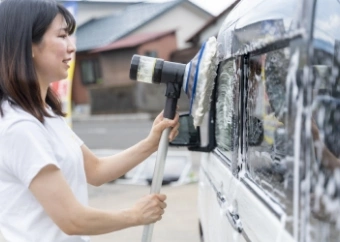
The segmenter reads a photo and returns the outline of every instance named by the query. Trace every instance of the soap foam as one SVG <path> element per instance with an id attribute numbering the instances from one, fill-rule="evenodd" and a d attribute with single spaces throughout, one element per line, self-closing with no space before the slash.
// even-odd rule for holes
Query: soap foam
<path id="1" fill-rule="evenodd" d="M 217 75 L 218 60 L 217 57 L 217 42 L 215 37 L 210 37 L 206 43 L 200 62 L 198 72 L 195 96 L 194 97 L 191 110 L 191 114 L 193 118 L 194 126 L 200 126 L 203 120 L 205 113 L 209 111 L 210 107 L 211 96 L 214 86 L 214 81 Z"/>

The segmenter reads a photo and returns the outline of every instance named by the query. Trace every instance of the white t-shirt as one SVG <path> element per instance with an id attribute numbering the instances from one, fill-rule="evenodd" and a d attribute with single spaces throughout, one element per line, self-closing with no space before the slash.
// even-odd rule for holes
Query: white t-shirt
<path id="1" fill-rule="evenodd" d="M 65 122 L 64 118 L 57 116 L 50 118 L 45 117 L 44 124 L 40 123 L 37 119 L 30 114 L 17 107 L 13 107 L 6 101 L 2 105 L 5 116 L 0 118 L 0 230 L 6 240 L 10 242 L 80 242 L 89 241 L 89 237 L 85 236 L 71 236 L 64 234 L 45 212 L 43 208 L 30 191 L 29 186 L 32 180 L 43 167 L 52 164 L 59 168 L 66 180 L 78 201 L 84 205 L 88 205 L 88 197 L 87 186 L 82 153 L 80 147 L 83 143 Z M 52 115 L 52 110 L 48 110 Z"/>

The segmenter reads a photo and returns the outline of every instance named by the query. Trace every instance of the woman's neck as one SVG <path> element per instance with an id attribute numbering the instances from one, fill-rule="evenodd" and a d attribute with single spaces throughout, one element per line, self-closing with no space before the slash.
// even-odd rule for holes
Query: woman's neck
<path id="1" fill-rule="evenodd" d="M 41 98 L 45 106 L 46 106 L 46 100 L 45 102 L 47 95 L 47 93 L 49 85 L 46 83 L 42 81 L 39 81 L 40 90 Z"/>

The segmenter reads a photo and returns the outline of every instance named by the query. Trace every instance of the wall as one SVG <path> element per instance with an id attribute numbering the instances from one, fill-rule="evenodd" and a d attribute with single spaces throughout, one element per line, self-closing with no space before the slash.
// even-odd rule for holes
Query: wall
<path id="1" fill-rule="evenodd" d="M 94 87 L 90 89 L 91 101 L 91 114 L 102 114 L 123 113 L 132 113 L 137 111 L 136 105 L 135 94 L 136 90 L 135 88 L 136 82 L 130 82 L 134 85 L 126 86 L 108 86 L 104 88 L 102 87 Z"/>
<path id="2" fill-rule="evenodd" d="M 122 86 L 131 85 L 131 81 L 129 79 L 129 74 L 131 59 L 133 55 L 138 51 L 134 48 L 129 49 L 125 49 L 112 51 L 104 52 L 100 54 L 100 65 L 101 63 L 102 76 L 104 80 L 103 86 Z"/>
<path id="3" fill-rule="evenodd" d="M 144 112 L 155 113 L 155 114 L 159 112 L 164 109 L 166 100 L 165 92 L 166 90 L 166 84 L 158 84 L 160 85 L 155 84 L 151 85 L 146 83 L 136 82 L 136 95 L 135 97 L 137 110 Z M 181 95 L 178 101 L 179 111 L 189 111 L 189 101 L 186 95 L 181 88 Z"/>
<path id="4" fill-rule="evenodd" d="M 81 60 L 88 58 L 96 58 L 99 56 L 95 55 L 81 55 L 77 54 L 76 59 L 76 64 L 75 68 L 73 81 L 72 86 L 72 98 L 73 104 L 77 105 L 82 104 L 87 104 L 90 102 L 89 97 L 88 86 L 84 86 L 82 83 L 81 78 L 80 64 Z"/>
<path id="5" fill-rule="evenodd" d="M 148 43 L 142 45 L 138 48 L 137 53 L 140 55 L 144 55 L 146 51 L 151 51 L 156 50 L 158 54 L 158 58 L 164 59 L 165 60 L 169 60 L 170 58 L 171 53 L 177 49 L 177 42 L 176 35 L 177 34 L 173 33 L 156 40 L 148 42 Z"/>
<path id="6" fill-rule="evenodd" d="M 177 43 L 178 49 L 182 49 L 190 46 L 186 41 L 186 40 L 196 33 L 212 16 L 201 11 L 197 9 L 189 4 L 184 2 L 146 25 L 137 30 L 135 33 L 155 32 L 160 31 L 164 31 L 174 29 L 176 29 Z"/>
<path id="7" fill-rule="evenodd" d="M 206 41 L 209 37 L 214 36 L 218 34 L 220 29 L 224 22 L 224 21 L 229 13 L 231 12 L 229 11 L 228 11 L 225 13 L 217 19 L 216 23 L 210 26 L 201 33 L 200 32 L 199 43 L 200 45 Z"/>

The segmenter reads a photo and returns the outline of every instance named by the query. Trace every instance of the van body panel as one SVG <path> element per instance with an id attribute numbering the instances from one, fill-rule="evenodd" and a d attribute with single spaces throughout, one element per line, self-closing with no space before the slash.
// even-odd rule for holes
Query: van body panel
<path id="1" fill-rule="evenodd" d="M 340 242 L 340 83 L 340 0 L 241 0 L 229 14 L 221 27 L 218 37 L 218 57 L 220 62 L 208 121 L 200 128 L 208 131 L 207 135 L 210 149 L 201 155 L 201 161 L 198 206 L 204 241 L 209 242 L 332 242 Z"/>
<path id="2" fill-rule="evenodd" d="M 228 208 L 234 199 L 233 197 L 228 197 L 224 194 L 235 194 L 235 178 L 231 173 L 226 163 L 221 162 L 215 154 L 211 153 L 202 154 L 200 174 L 199 197 L 199 212 L 203 229 L 204 241 L 214 241 L 218 242 L 227 241 L 232 241 L 236 238 L 241 242 L 247 242 L 237 230 L 231 226 L 227 216 Z"/>
<path id="3" fill-rule="evenodd" d="M 216 155 L 213 153 L 204 155 L 201 160 L 200 180 L 199 191 L 199 212 L 204 231 L 204 238 L 206 242 L 221 241 L 243 241 L 248 242 L 250 237 L 255 242 L 267 242 L 278 241 L 293 242 L 294 240 L 290 234 L 284 229 L 284 225 L 286 218 L 284 213 L 280 219 L 272 213 L 253 193 L 251 193 L 245 183 L 236 178 L 232 174 L 229 167 Z M 231 212 L 232 209 L 239 215 L 243 230 L 241 233 L 234 228 L 226 214 Z M 218 198 L 223 196 L 224 203 Z"/>
<path id="4" fill-rule="evenodd" d="M 251 238 L 251 241 L 258 242 L 266 242 L 277 241 L 294 242 L 294 238 L 285 229 L 285 224 L 287 219 L 288 219 L 285 213 L 280 214 L 280 217 L 275 216 L 275 214 L 256 196 L 250 190 L 244 183 L 238 181 L 238 193 L 237 198 L 239 215 L 241 219 L 244 230 L 249 238 Z"/>

